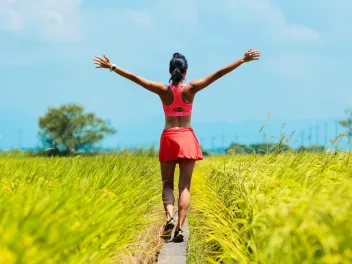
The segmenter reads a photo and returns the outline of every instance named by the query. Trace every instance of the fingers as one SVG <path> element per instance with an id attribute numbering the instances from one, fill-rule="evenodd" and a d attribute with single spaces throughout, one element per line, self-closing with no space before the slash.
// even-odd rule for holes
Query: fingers
<path id="1" fill-rule="evenodd" d="M 106 63 L 100 60 L 95 59 L 94 62 L 94 64 L 103 64 Z"/>
<path id="2" fill-rule="evenodd" d="M 108 59 L 104 54 L 104 59 L 98 56 L 95 56 L 94 59 L 96 61 L 98 61 L 106 63 L 110 63 L 109 57 Z"/>
<path id="3" fill-rule="evenodd" d="M 94 62 L 94 64 L 102 66 L 102 63 L 98 62 Z"/>
<path id="4" fill-rule="evenodd" d="M 259 50 L 255 50 L 249 49 L 251 50 L 247 51 L 246 56 L 250 58 L 251 59 L 257 59 L 255 60 L 259 59 L 260 55 L 260 51 Z"/>
<path id="5" fill-rule="evenodd" d="M 260 54 L 256 54 L 254 55 L 253 55 L 251 59 L 254 60 L 259 60 L 260 58 Z"/>
<path id="6" fill-rule="evenodd" d="M 110 60 L 109 59 L 105 54 L 104 57 L 109 64 L 110 62 Z"/>
<path id="7" fill-rule="evenodd" d="M 96 68 L 109 68 L 111 67 L 107 64 L 105 63 L 101 63 L 95 62 L 97 63 L 93 63 L 97 65 Z"/>
<path id="8" fill-rule="evenodd" d="M 105 61 L 101 58 L 97 56 L 94 57 L 96 58 L 92 59 L 95 61 L 104 63 Z"/>
<path id="9" fill-rule="evenodd" d="M 258 54 L 261 52 L 258 50 L 254 50 L 250 49 L 245 53 L 248 54 L 252 54 L 250 53 L 254 54 Z"/>
<path id="10" fill-rule="evenodd" d="M 245 54 L 244 58 L 246 62 L 254 60 L 259 60 L 260 56 L 260 52 L 259 50 L 255 50 L 249 49 Z"/>
<path id="11" fill-rule="evenodd" d="M 98 56 L 96 56 L 93 58 L 94 64 L 98 65 L 94 68 L 109 68 L 110 61 L 104 54 L 104 59 Z"/>
<path id="12" fill-rule="evenodd" d="M 249 49 L 245 54 L 245 56 L 249 61 L 254 59 L 255 58 L 259 57 L 260 53 L 260 51 L 259 50 L 255 50 Z"/>
<path id="13" fill-rule="evenodd" d="M 255 54 L 252 56 L 252 60 L 259 60 L 260 56 L 260 54 L 258 53 L 256 54 Z"/>
<path id="14" fill-rule="evenodd" d="M 97 56 L 96 55 L 94 60 L 98 60 L 106 63 L 110 63 L 110 62 L 109 58 L 105 55 L 102 56 L 105 58 L 101 58 Z"/>
<path id="15" fill-rule="evenodd" d="M 110 68 L 111 63 L 109 58 L 105 55 L 103 55 L 103 58 L 99 57 L 100 56 L 96 56 L 93 58 L 94 64 L 98 65 L 94 68 Z"/>
<path id="16" fill-rule="evenodd" d="M 106 62 L 101 60 L 95 59 L 94 60 L 94 64 L 98 64 L 101 65 L 106 64 Z"/>

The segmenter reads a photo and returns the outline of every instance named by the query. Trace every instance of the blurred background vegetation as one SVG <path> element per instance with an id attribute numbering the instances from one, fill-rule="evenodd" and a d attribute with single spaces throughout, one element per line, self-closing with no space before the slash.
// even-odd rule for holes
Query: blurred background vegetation
<path id="1" fill-rule="evenodd" d="M 138 147 L 117 149 L 100 147 L 98 143 L 108 136 L 119 132 L 111 126 L 109 120 L 104 120 L 100 118 L 94 113 L 85 113 L 83 107 L 75 104 L 67 104 L 56 107 L 50 107 L 44 115 L 39 117 L 38 124 L 38 137 L 43 145 L 36 148 L 28 149 L 15 149 L 8 151 L 0 151 L 0 156 L 59 156 L 82 155 L 88 156 L 106 154 L 119 154 L 132 153 L 136 155 L 155 157 L 158 155 L 158 146 L 153 145 L 147 148 Z M 288 137 L 284 134 L 278 139 L 273 138 L 271 142 L 267 142 L 251 144 L 244 144 L 237 142 L 232 142 L 228 147 L 216 152 L 206 149 L 202 146 L 202 152 L 205 157 L 213 155 L 256 154 L 264 154 L 290 152 L 322 152 L 333 151 L 332 149 L 328 149 L 324 146 L 315 144 L 309 145 L 302 145 L 295 149 L 289 146 L 290 136 Z M 343 127 L 346 132 L 339 134 L 336 138 L 331 141 L 335 147 L 334 150 L 338 150 L 338 144 L 343 137 L 349 140 L 352 134 L 352 109 L 346 109 L 345 113 L 346 119 L 338 121 L 339 125 Z"/>

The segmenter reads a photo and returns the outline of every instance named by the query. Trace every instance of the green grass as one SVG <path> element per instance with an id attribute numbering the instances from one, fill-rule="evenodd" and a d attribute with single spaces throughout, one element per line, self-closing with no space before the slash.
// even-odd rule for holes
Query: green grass
<path id="1" fill-rule="evenodd" d="M 349 153 L 331 154 L 299 153 L 285 153 L 260 156 L 250 155 L 211 157 L 197 164 L 191 186 L 190 237 L 188 248 L 188 263 L 333 263 L 352 263 L 352 158 Z M 109 155 L 91 157 L 53 158 L 31 158 L 15 156 L 0 157 L 0 263 L 132 263 L 133 257 L 145 258 L 154 254 L 156 245 L 142 245 L 157 237 L 157 231 L 148 231 L 153 226 L 160 227 L 163 222 L 160 173 L 157 158 L 123 154 L 116 156 Z"/>
<path id="2" fill-rule="evenodd" d="M 138 157 L 131 155 L 112 156 L 63 158 L 0 158 L 0 263 L 10 264 L 15 263 L 114 263 L 123 262 L 123 257 L 133 254 L 138 247 L 138 237 L 145 235 L 145 231 L 151 226 L 159 222 L 162 210 L 160 173 L 157 161 L 153 158 L 143 157 Z"/>
<path id="3" fill-rule="evenodd" d="M 352 166 L 350 154 L 319 154 L 295 153 L 297 154 L 266 155 L 262 156 L 248 155 L 210 158 L 200 164 L 194 176 L 191 189 L 190 240 L 188 247 L 188 263 L 283 263 L 287 264 L 306 263 L 352 263 Z"/>

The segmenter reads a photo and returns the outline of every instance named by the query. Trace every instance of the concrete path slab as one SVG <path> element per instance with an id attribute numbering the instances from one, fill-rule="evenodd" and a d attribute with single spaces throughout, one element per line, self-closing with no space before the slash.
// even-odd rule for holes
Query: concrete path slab
<path id="1" fill-rule="evenodd" d="M 172 242 L 172 238 L 168 240 L 164 243 L 160 252 L 158 256 L 158 262 L 156 263 L 165 264 L 186 264 L 186 249 L 188 241 L 189 233 L 188 223 L 187 218 L 184 224 L 183 232 L 184 230 L 184 242 L 180 243 L 178 243 Z M 173 229 L 172 236 L 173 238 L 173 236 L 175 228 Z"/>

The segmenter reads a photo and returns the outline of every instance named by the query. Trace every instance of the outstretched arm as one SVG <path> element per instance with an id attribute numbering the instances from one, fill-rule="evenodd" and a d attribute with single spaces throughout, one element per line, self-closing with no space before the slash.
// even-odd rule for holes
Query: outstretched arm
<path id="1" fill-rule="evenodd" d="M 167 88 L 164 84 L 156 82 L 151 81 L 144 78 L 136 75 L 121 68 L 116 66 L 116 68 L 115 73 L 116 73 L 132 81 L 150 91 L 159 95 L 163 92 L 168 90 Z M 97 64 L 96 68 L 103 68 L 110 69 L 113 65 L 110 61 L 110 59 L 104 55 L 104 59 L 97 56 L 94 59 L 94 64 Z"/>
<path id="2" fill-rule="evenodd" d="M 254 50 L 254 51 L 251 49 L 247 51 L 243 57 L 228 65 L 215 72 L 204 78 L 190 82 L 191 88 L 190 87 L 190 92 L 195 93 L 205 88 L 217 80 L 235 69 L 244 63 L 247 62 L 254 60 L 258 60 L 260 56 L 260 51 L 258 50 Z"/>

